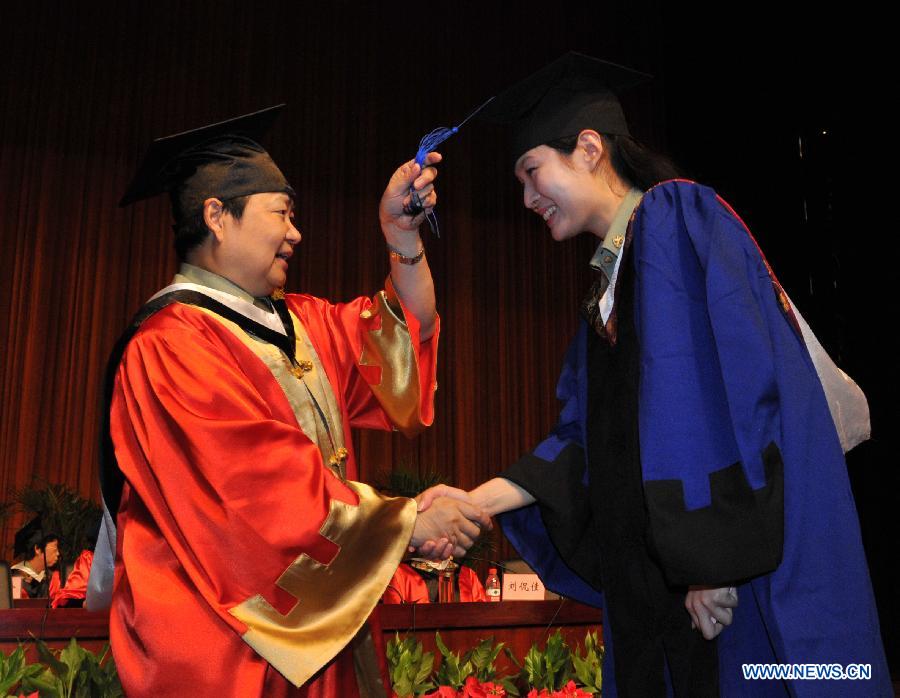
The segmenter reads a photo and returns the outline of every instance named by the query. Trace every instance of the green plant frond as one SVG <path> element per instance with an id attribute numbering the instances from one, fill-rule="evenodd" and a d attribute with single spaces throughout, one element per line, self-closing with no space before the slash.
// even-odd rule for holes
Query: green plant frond
<path id="1" fill-rule="evenodd" d="M 602 691 L 602 665 L 604 650 L 598 639 L 597 633 L 589 631 L 585 637 L 583 651 L 580 646 L 572 655 L 572 662 L 577 680 L 586 690 L 598 694 Z"/>
<path id="2" fill-rule="evenodd" d="M 496 681 L 496 669 L 494 662 L 504 648 L 505 643 L 501 642 L 495 645 L 492 637 L 480 641 L 466 656 L 470 661 L 474 669 L 475 675 L 479 682 Z"/>
<path id="3" fill-rule="evenodd" d="M 507 659 L 522 671 L 524 666 L 522 664 L 515 655 L 508 647 L 504 647 L 503 651 L 507 657 Z"/>
<path id="4" fill-rule="evenodd" d="M 395 496 L 414 497 L 424 490 L 438 484 L 450 484 L 449 478 L 433 470 L 429 470 L 420 474 L 417 469 L 405 462 L 400 462 L 389 471 L 382 471 L 374 487 Z"/>
<path id="5" fill-rule="evenodd" d="M 509 696 L 519 697 L 521 695 L 515 682 L 515 676 L 508 676 L 499 680 L 499 682 L 503 687 Z"/>
<path id="6" fill-rule="evenodd" d="M 393 691 L 399 696 L 405 696 L 418 695 L 434 688 L 434 684 L 429 680 L 433 672 L 434 656 L 433 652 L 424 652 L 422 644 L 411 637 L 400 638 L 396 633 L 394 638 L 389 641 L 386 652 L 389 663 L 389 672 Z"/>
<path id="7" fill-rule="evenodd" d="M 38 656 L 41 660 L 55 676 L 60 677 L 66 676 L 68 672 L 68 665 L 56 658 L 53 653 L 41 639 L 35 639 Z"/>
<path id="8" fill-rule="evenodd" d="M 40 662 L 27 664 L 22 644 L 7 657 L 0 652 L 0 696 L 17 695 L 38 691 L 42 698 L 121 698 L 123 693 L 114 662 L 108 654 L 108 644 L 97 655 L 78 644 L 74 637 L 63 650 L 52 650 L 41 639 L 33 638 Z"/>
<path id="9" fill-rule="evenodd" d="M 45 533 L 56 533 L 60 538 L 60 553 L 64 560 L 73 561 L 80 552 L 90 546 L 89 541 L 90 534 L 94 531 L 102 516 L 101 509 L 98 504 L 84 498 L 66 485 L 36 480 L 31 484 L 12 493 L 10 506 L 27 514 L 41 516 Z"/>
<path id="10" fill-rule="evenodd" d="M 448 658 L 451 654 L 450 650 L 446 646 L 442 640 L 439 632 L 435 632 L 435 639 L 436 645 L 441 654 L 444 658 Z"/>
<path id="11" fill-rule="evenodd" d="M 59 678 L 48 668 L 38 675 L 23 680 L 22 687 L 25 691 L 29 692 L 38 691 L 41 696 L 63 696 L 63 687 Z"/>
<path id="12" fill-rule="evenodd" d="M 0 652 L 0 695 L 5 696 L 15 687 L 27 679 L 38 675 L 45 670 L 41 664 L 29 664 L 26 660 L 23 647 L 20 645 L 7 657 Z"/>
<path id="13" fill-rule="evenodd" d="M 461 656 L 449 648 L 439 632 L 435 632 L 435 643 L 443 660 L 438 670 L 434 672 L 434 653 L 424 653 L 422 644 L 413 637 L 400 638 L 398 633 L 388 642 L 387 651 L 393 690 L 400 697 L 419 695 L 440 686 L 447 686 L 458 692 L 471 675 L 480 683 L 491 682 L 502 685 L 508 696 L 520 696 L 532 688 L 553 692 L 561 690 L 572 680 L 583 692 L 600 695 L 602 687 L 602 663 L 604 651 L 596 633 L 587 633 L 583 645 L 578 645 L 574 651 L 569 648 L 561 632 L 558 628 L 546 641 L 543 650 L 536 644 L 532 645 L 520 663 L 518 659 L 503 642 L 494 644 L 494 637 L 483 639 Z M 498 677 L 494 663 L 502 651 L 520 673 Z"/>

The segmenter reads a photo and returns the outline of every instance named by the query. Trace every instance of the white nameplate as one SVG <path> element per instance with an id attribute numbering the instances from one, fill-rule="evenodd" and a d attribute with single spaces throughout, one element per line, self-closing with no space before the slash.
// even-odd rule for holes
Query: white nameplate
<path id="1" fill-rule="evenodd" d="M 502 590 L 502 598 L 504 601 L 511 600 L 544 600 L 545 596 L 545 588 L 539 577 L 535 574 L 518 574 L 506 573 L 503 575 Z"/>

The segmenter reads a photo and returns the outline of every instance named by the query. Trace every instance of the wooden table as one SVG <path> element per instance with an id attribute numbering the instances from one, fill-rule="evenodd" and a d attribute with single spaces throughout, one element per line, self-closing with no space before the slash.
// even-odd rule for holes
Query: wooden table
<path id="1" fill-rule="evenodd" d="M 600 630 L 601 614 L 599 610 L 568 600 L 557 601 L 511 601 L 496 603 L 474 603 L 383 605 L 377 607 L 375 613 L 386 640 L 398 633 L 402 636 L 409 633 L 417 637 L 426 649 L 437 652 L 434 640 L 434 631 L 440 631 L 443 641 L 452 650 L 462 652 L 474 646 L 481 639 L 493 637 L 495 642 L 504 641 L 520 661 L 533 643 L 543 644 L 550 633 L 559 627 L 571 646 L 582 643 L 587 630 Z M 29 646 L 32 638 L 42 638 L 50 647 L 63 648 L 73 636 L 86 648 L 96 651 L 108 642 L 109 630 L 107 612 L 89 612 L 83 609 L 51 609 L 31 607 L 0 611 L 0 649 L 7 654 L 15 649 L 20 640 Z M 497 665 L 507 666 L 505 657 L 501 655 Z"/>
<path id="2" fill-rule="evenodd" d="M 20 642 L 25 644 L 30 659 L 34 661 L 36 657 L 33 651 L 33 638 L 43 639 L 51 648 L 63 648 L 73 636 L 78 640 L 79 644 L 95 652 L 108 642 L 109 635 L 108 612 L 89 612 L 83 609 L 75 608 L 50 609 L 29 607 L 0 611 L 0 651 L 8 654 L 15 649 Z"/>

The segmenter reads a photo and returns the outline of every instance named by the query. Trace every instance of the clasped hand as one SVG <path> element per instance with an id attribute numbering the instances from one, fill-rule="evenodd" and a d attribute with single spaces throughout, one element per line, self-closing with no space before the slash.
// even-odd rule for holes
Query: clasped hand
<path id="1" fill-rule="evenodd" d="M 731 624 L 733 619 L 733 609 L 738 606 L 738 599 L 736 587 L 715 588 L 691 587 L 686 596 L 685 606 L 692 620 L 692 627 L 699 629 L 705 639 L 712 640 L 727 626 Z"/>
<path id="2" fill-rule="evenodd" d="M 419 556 L 436 559 L 444 559 L 450 556 L 463 557 L 483 530 L 492 528 L 490 517 L 472 503 L 467 493 L 461 490 L 444 486 L 438 486 L 425 491 L 415 498 L 419 509 L 409 550 L 415 550 Z"/>

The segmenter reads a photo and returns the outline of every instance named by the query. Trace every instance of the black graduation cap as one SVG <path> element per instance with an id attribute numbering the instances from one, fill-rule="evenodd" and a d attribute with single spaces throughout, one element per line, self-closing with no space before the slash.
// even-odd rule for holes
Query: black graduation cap
<path id="1" fill-rule="evenodd" d="M 154 140 L 151 144 L 138 171 L 118 205 L 123 206 L 166 192 L 170 193 L 176 221 L 200 212 L 206 198 L 215 197 L 223 200 L 262 192 L 285 192 L 293 197 L 295 193 L 275 163 L 258 141 L 269 129 L 277 115 L 285 105 L 281 104 L 246 115 Z"/>
<path id="2" fill-rule="evenodd" d="M 627 123 L 616 93 L 650 80 L 652 76 L 623 66 L 575 52 L 569 52 L 501 93 L 478 116 L 488 122 L 511 125 L 511 147 L 514 158 L 518 159 L 526 151 L 559 138 L 577 135 L 580 131 L 588 128 L 604 134 L 629 135 Z"/>
<path id="3" fill-rule="evenodd" d="M 31 558 L 33 555 L 34 546 L 40 544 L 44 534 L 41 516 L 36 516 L 26 523 L 15 533 L 14 540 L 14 556 Z"/>

